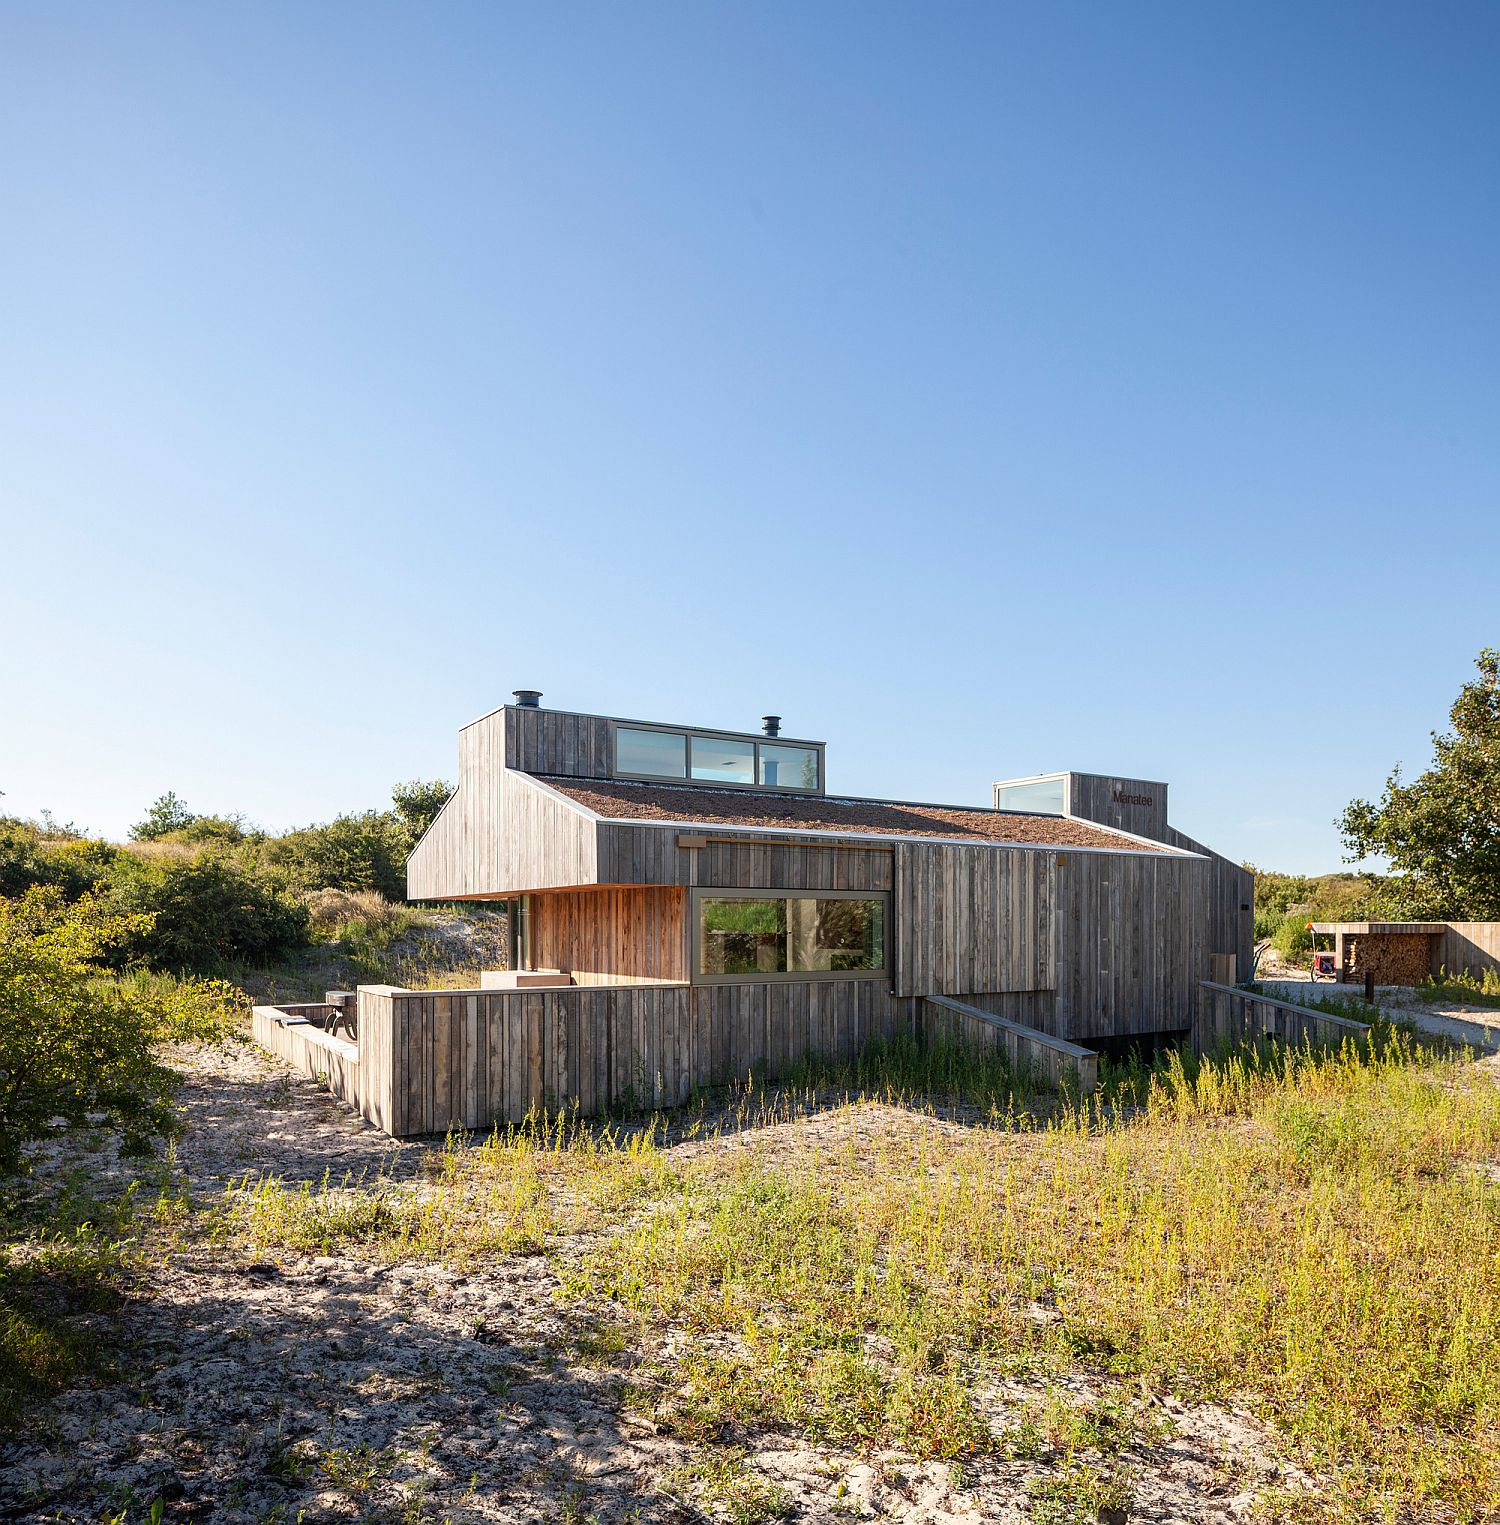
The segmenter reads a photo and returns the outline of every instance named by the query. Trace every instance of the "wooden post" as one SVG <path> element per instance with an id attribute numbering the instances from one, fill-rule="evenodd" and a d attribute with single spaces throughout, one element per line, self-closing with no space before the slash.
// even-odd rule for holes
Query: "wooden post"
<path id="1" fill-rule="evenodd" d="M 1375 978 L 1373 968 L 1366 971 L 1364 983 L 1364 998 L 1367 1003 L 1374 1004 L 1375 994 Z"/>

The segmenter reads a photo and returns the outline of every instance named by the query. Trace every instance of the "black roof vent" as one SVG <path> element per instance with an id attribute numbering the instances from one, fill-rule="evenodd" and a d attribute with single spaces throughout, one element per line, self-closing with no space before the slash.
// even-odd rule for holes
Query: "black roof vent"
<path id="1" fill-rule="evenodd" d="M 764 734 L 769 737 L 775 737 L 779 735 L 781 718 L 779 715 L 767 715 L 762 717 Z"/>
<path id="2" fill-rule="evenodd" d="M 541 691 L 526 689 L 519 689 L 512 692 L 518 707 L 529 708 L 540 708 Z"/>

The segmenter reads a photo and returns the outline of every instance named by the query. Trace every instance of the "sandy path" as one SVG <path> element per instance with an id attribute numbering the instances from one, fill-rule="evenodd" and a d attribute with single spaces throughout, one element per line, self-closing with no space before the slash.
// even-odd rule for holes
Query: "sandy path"
<path id="1" fill-rule="evenodd" d="M 704 1517 L 674 1497 L 667 1474 L 693 1459 L 691 1448 L 623 1412 L 619 1387 L 637 1360 L 630 1353 L 591 1364 L 575 1343 L 589 1321 L 559 1301 L 553 1259 L 537 1254 L 499 1258 L 467 1272 L 428 1263 L 380 1264 L 352 1255 L 255 1261 L 198 1247 L 154 1259 L 122 1310 L 99 1323 L 118 1354 L 112 1374 L 60 1397 L 34 1429 L 0 1449 L 0 1518 L 25 1521 L 143 1520 L 157 1498 L 167 1519 L 316 1525 L 331 1520 L 680 1522 Z M 294 1180 L 387 1174 L 422 1190 L 423 1146 L 392 1144 L 307 1082 L 246 1045 L 176 1054 L 187 1079 L 181 1098 L 186 1128 L 176 1154 L 197 1205 L 209 1205 L 246 1170 L 264 1169 Z M 885 1452 L 838 1452 L 782 1434 L 725 1436 L 761 1485 L 780 1487 L 795 1518 L 889 1518 L 927 1524 L 1031 1519 L 1029 1488 L 1060 1472 L 1059 1459 L 985 1457 L 960 1469 Z M 1258 1488 L 1291 1480 L 1275 1467 L 1264 1431 L 1244 1414 L 1156 1405 L 1175 1434 L 1114 1459 L 1132 1487 L 1132 1519 L 1206 1521 L 1248 1516 Z M 868 1105 L 679 1148 L 756 1149 L 769 1159 L 820 1141 L 856 1147 L 895 1128 L 955 1127 Z M 130 1171 L 104 1150 L 93 1156 L 97 1172 L 121 1185 Z M 997 1417 L 1026 1392 L 992 1394 Z"/>

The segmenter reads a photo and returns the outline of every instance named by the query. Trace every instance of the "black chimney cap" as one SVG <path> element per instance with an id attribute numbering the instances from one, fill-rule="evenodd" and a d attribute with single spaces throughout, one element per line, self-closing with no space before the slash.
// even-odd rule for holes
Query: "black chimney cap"
<path id="1" fill-rule="evenodd" d="M 542 691 L 527 689 L 519 689 L 512 692 L 518 707 L 533 708 L 539 708 Z"/>
<path id="2" fill-rule="evenodd" d="M 764 734 L 771 738 L 779 735 L 781 718 L 779 715 L 764 715 L 763 720 Z"/>

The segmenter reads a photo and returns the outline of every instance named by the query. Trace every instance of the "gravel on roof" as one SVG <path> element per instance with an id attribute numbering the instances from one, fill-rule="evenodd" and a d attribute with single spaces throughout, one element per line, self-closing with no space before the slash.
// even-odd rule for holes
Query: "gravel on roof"
<path id="1" fill-rule="evenodd" d="M 874 834 L 910 837 L 950 837 L 980 841 L 1152 851 L 1168 851 L 1077 820 L 962 807 L 806 796 L 778 796 L 707 788 L 536 775 L 543 783 L 606 818 L 741 827 L 782 828 L 850 834 Z"/>

